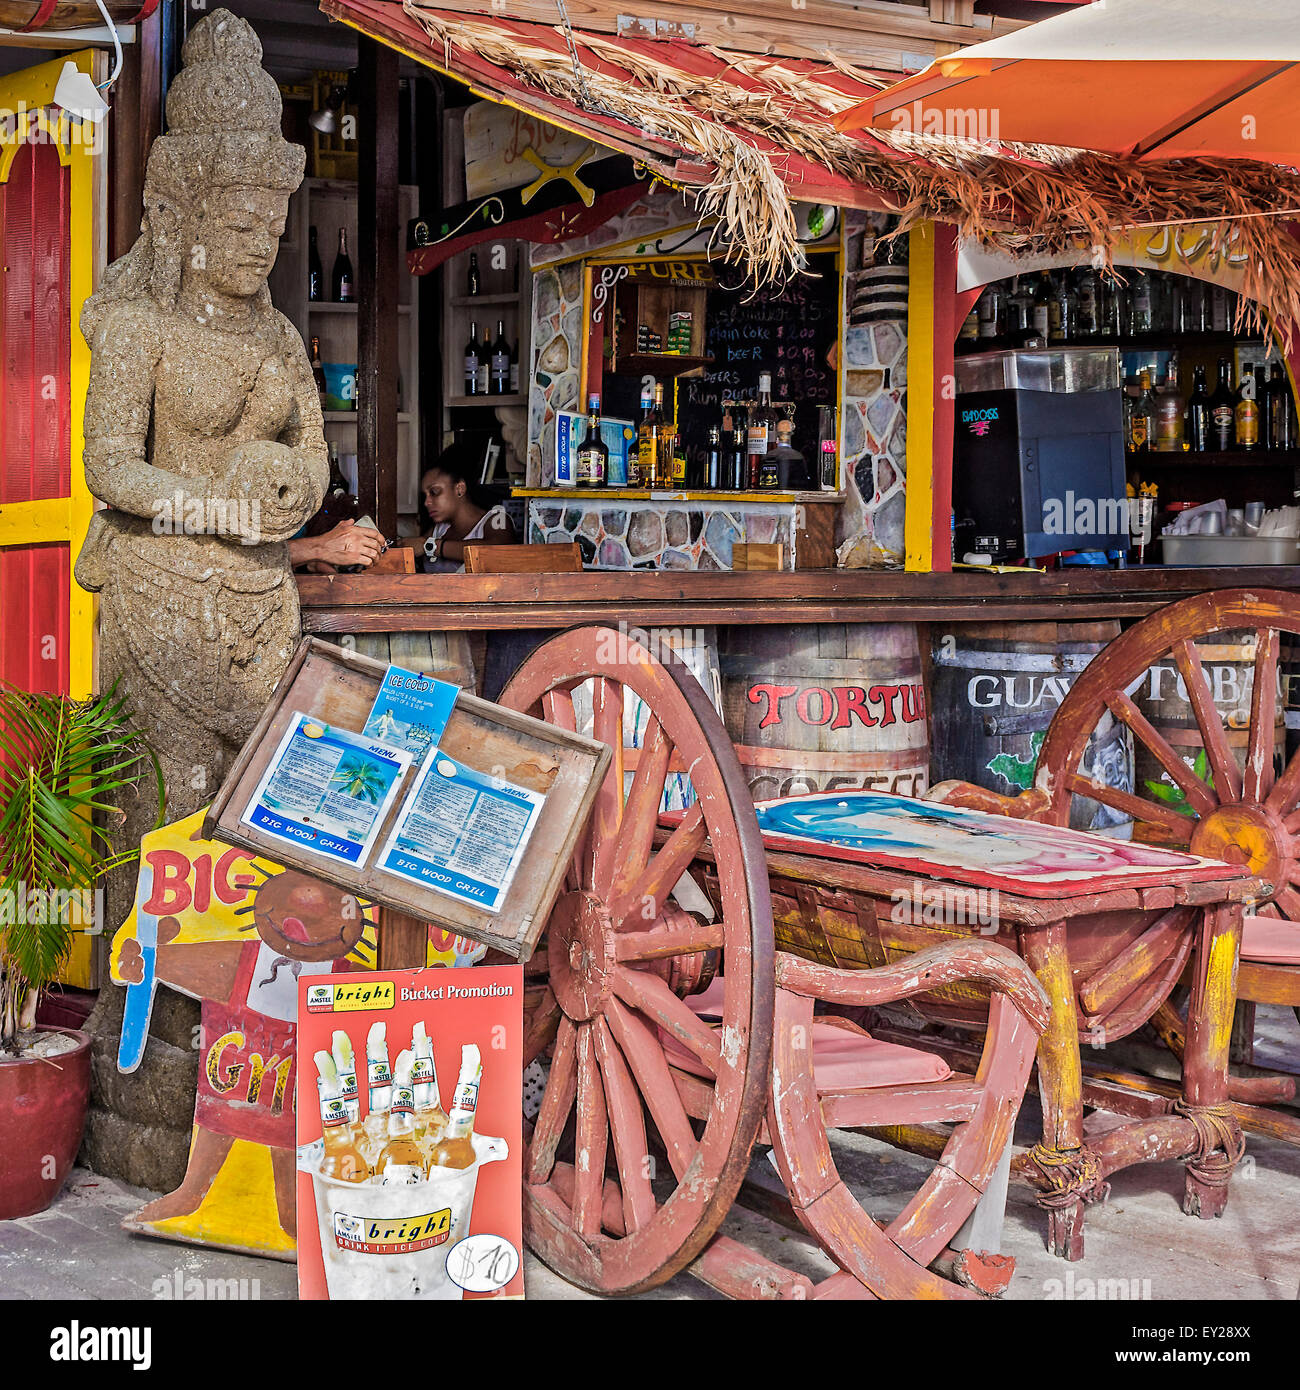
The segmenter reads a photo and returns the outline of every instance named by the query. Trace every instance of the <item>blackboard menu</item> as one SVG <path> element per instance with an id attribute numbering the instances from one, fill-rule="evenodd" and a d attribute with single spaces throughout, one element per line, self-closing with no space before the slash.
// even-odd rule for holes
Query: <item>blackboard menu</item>
<path id="1" fill-rule="evenodd" d="M 764 290 L 755 294 L 713 286 L 707 293 L 707 355 L 714 359 L 701 378 L 682 379 L 678 389 L 678 424 L 693 463 L 698 464 L 706 448 L 709 427 L 720 424 L 723 399 L 757 399 L 759 373 L 771 372 L 773 400 L 795 402 L 793 445 L 811 462 L 818 442 L 818 407 L 837 403 L 837 375 L 827 361 L 837 340 L 840 311 L 840 283 L 834 252 L 809 255 L 809 273 L 799 275 L 781 290 Z"/>

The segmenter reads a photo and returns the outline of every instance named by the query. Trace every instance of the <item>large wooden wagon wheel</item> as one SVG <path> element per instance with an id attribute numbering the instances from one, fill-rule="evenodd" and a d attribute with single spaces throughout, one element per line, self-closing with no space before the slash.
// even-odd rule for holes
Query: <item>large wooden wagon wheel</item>
<path id="1" fill-rule="evenodd" d="M 669 653 L 659 662 L 641 645 L 610 629 L 590 627 L 569 631 L 545 643 L 515 672 L 499 702 L 573 730 L 576 726 L 573 692 L 589 680 L 595 737 L 611 745 L 615 755 L 551 917 L 526 996 L 525 1060 L 546 1059 L 550 1070 L 524 1163 L 524 1221 L 530 1245 L 567 1280 L 599 1293 L 630 1293 L 656 1286 L 700 1255 L 734 1201 L 763 1117 L 772 1045 L 774 974 L 771 904 L 763 849 L 744 776 L 718 715 L 689 669 Z M 714 1102 L 704 1123 L 689 1119 L 670 1072 L 664 1038 L 690 1050 L 714 1078 Z M 683 910 L 670 896 L 707 839 L 716 862 L 722 911 L 712 922 Z M 658 849 L 654 842 L 664 784 L 670 771 L 687 770 L 699 800 Z M 706 982 L 726 959 L 721 1033 L 703 1024 L 680 997 Z M 624 754 L 623 737 L 625 690 L 644 700 L 650 716 L 642 747 Z"/>

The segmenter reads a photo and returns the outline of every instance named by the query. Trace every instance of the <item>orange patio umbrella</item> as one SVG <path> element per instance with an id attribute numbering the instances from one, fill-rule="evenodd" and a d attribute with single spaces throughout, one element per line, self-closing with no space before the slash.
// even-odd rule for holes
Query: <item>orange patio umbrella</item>
<path id="1" fill-rule="evenodd" d="M 922 71 L 843 113 L 835 122 L 841 130 L 869 128 L 1032 144 L 1067 146 L 1144 159 L 1226 156 L 1300 167 L 1300 2 L 1296 0 L 1103 0 L 942 57 Z"/>

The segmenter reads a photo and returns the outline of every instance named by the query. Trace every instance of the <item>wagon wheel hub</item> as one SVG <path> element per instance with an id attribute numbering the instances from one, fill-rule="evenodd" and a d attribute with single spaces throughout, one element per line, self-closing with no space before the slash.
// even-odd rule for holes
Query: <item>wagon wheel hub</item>
<path id="1" fill-rule="evenodd" d="M 1251 873 L 1263 879 L 1273 892 L 1286 883 L 1291 838 L 1287 833 L 1280 817 L 1267 807 L 1242 803 L 1223 806 L 1198 823 L 1192 835 L 1190 848 L 1193 853 L 1248 867 Z"/>
<path id="2" fill-rule="evenodd" d="M 551 987 L 563 1013 L 574 1022 L 588 1021 L 603 1011 L 610 992 L 612 971 L 615 963 L 615 937 L 613 924 L 605 904 L 590 891 L 570 891 L 558 900 L 550 920 L 548 955 Z"/>

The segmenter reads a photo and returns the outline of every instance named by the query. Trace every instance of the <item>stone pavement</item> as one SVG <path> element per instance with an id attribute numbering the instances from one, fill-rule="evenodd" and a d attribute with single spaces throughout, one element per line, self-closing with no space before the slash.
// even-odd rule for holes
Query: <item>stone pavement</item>
<path id="1" fill-rule="evenodd" d="M 1086 1259 L 1072 1265 L 1048 1255 L 1043 1244 L 1044 1221 L 1026 1188 L 1012 1184 L 1003 1249 L 1017 1258 L 1016 1272 L 1007 1296 L 1011 1300 L 1296 1300 L 1300 1271 L 1300 1149 L 1248 1135 L 1246 1157 L 1235 1179 L 1224 1218 L 1201 1222 L 1181 1214 L 1182 1168 L 1176 1162 L 1131 1168 L 1114 1177 L 1109 1202 L 1088 1212 Z M 295 1265 L 181 1245 L 124 1233 L 118 1222 L 152 1195 L 77 1169 L 53 1208 L 38 1216 L 0 1224 L 0 1299 L 176 1297 L 190 1279 L 204 1279 L 206 1297 L 284 1299 L 296 1297 Z M 835 1144 L 841 1172 L 853 1190 L 871 1194 L 872 1214 L 887 1221 L 906 1204 L 927 1167 L 926 1162 L 869 1139 L 841 1135 Z M 816 1246 L 738 1207 L 728 1216 L 723 1232 L 752 1243 L 772 1258 L 817 1277 L 833 1268 Z M 1300 1070 L 1300 1034 L 1290 1010 L 1260 1011 L 1267 1039 L 1258 1061 Z M 527 1255 L 525 1265 L 528 1296 L 541 1299 L 590 1299 Z M 685 1274 L 640 1297 L 651 1300 L 710 1299 L 718 1295 Z M 1026 1145 L 1034 1139 L 1038 1106 L 1029 1099 L 1022 1112 L 1016 1140 Z M 771 1172 L 764 1155 L 754 1161 Z"/>

